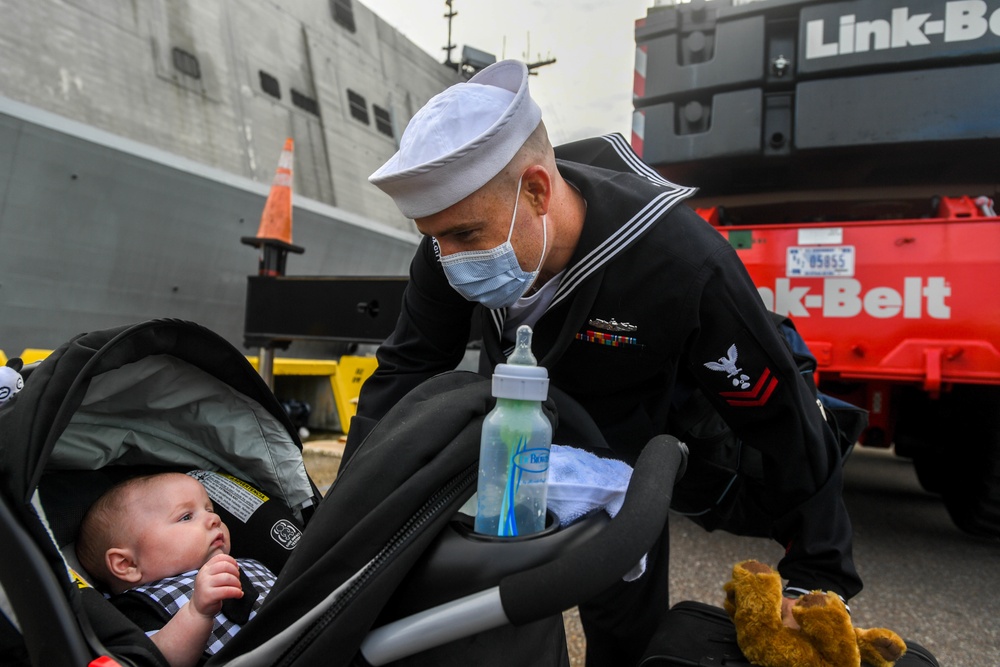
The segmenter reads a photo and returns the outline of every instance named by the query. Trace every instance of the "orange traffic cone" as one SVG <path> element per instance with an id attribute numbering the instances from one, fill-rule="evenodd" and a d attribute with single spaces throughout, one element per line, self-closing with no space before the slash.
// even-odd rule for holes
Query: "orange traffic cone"
<path id="1" fill-rule="evenodd" d="M 272 183 L 271 189 L 265 205 L 257 235 L 257 237 L 278 240 L 288 244 L 292 244 L 292 204 L 293 168 L 293 150 L 294 142 L 292 138 L 287 138 L 284 145 Z"/>
<path id="2" fill-rule="evenodd" d="M 285 256 L 287 252 L 303 253 L 305 249 L 292 244 L 292 230 L 293 138 L 287 138 L 285 142 L 265 205 L 256 237 L 242 237 L 241 242 L 263 249 L 260 261 L 260 274 L 272 276 L 284 274 Z"/>

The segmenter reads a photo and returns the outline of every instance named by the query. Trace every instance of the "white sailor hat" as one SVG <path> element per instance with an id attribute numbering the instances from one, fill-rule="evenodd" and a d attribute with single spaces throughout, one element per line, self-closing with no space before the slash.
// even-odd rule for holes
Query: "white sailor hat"
<path id="1" fill-rule="evenodd" d="M 528 70 L 524 63 L 514 60 L 505 60 L 493 64 L 479 72 L 467 82 L 455 84 L 433 98 L 413 116 L 402 135 L 398 152 L 369 177 L 369 181 L 391 196 L 402 213 L 409 218 L 422 218 L 441 211 L 460 201 L 483 186 L 507 165 L 541 121 L 541 110 L 528 93 Z"/>

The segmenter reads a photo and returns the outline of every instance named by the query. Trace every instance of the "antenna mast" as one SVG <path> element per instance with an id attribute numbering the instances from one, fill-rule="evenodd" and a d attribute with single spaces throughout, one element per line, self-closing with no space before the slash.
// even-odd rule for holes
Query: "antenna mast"
<path id="1" fill-rule="evenodd" d="M 553 57 L 549 57 L 542 59 L 539 53 L 539 60 L 532 62 L 526 62 L 526 66 L 528 69 L 530 75 L 536 75 L 538 74 L 536 70 L 541 67 L 553 64 L 558 61 Z M 527 46 L 526 51 L 524 54 L 525 61 L 528 61 L 530 57 L 530 31 L 527 34 Z"/>
<path id="2" fill-rule="evenodd" d="M 444 64 L 456 70 L 458 69 L 458 63 L 453 62 L 451 56 L 452 50 L 456 48 L 456 46 L 452 41 L 452 21 L 453 17 L 457 16 L 457 12 L 453 10 L 452 5 L 453 0 L 444 0 L 448 10 L 444 16 L 447 20 L 448 24 L 448 36 L 447 45 L 442 48 L 446 51 L 446 59 Z"/>

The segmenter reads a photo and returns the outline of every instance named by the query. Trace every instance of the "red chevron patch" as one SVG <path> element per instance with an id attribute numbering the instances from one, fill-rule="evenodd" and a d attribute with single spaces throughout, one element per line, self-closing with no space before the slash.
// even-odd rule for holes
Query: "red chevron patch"
<path id="1" fill-rule="evenodd" d="M 727 403 L 735 407 L 752 407 L 765 405 L 774 391 L 778 383 L 778 379 L 772 375 L 769 369 L 765 368 L 759 380 L 749 389 L 745 391 L 725 392 L 720 392 L 719 395 L 726 399 Z"/>

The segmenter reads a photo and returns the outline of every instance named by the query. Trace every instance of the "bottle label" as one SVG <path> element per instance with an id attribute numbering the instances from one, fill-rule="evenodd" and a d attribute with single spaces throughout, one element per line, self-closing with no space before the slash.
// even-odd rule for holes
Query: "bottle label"
<path id="1" fill-rule="evenodd" d="M 542 473 L 547 471 L 549 459 L 549 450 L 544 448 L 533 448 L 521 451 L 514 456 L 512 461 L 515 467 L 524 472 L 535 473 Z"/>

